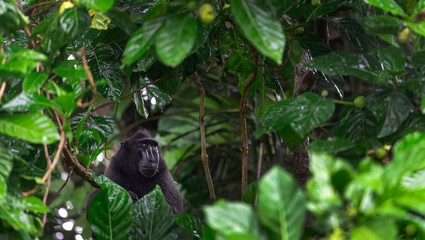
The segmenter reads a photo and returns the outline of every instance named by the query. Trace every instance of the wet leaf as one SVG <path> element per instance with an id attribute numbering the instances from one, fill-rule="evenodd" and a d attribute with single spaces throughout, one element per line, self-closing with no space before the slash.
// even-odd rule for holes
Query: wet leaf
<path id="1" fill-rule="evenodd" d="M 313 151 L 318 152 L 323 151 L 329 153 L 338 153 L 336 152 L 347 150 L 355 146 L 349 141 L 345 139 L 341 138 L 330 138 L 332 139 L 322 140 L 321 139 L 315 140 L 311 143 L 309 145 L 307 148 L 308 151 Z"/>
<path id="2" fill-rule="evenodd" d="M 400 48 L 392 47 L 388 47 L 384 48 L 382 47 L 378 47 L 378 55 L 384 67 L 384 69 L 389 71 L 395 75 L 398 75 L 405 71 L 404 66 L 404 65 L 406 61 L 406 57 L 404 53 Z"/>
<path id="3" fill-rule="evenodd" d="M 47 79 L 48 78 L 48 74 L 43 72 L 34 72 L 28 75 L 27 75 L 23 82 L 22 87 L 24 92 L 30 93 L 34 93 L 38 91 L 42 86 Z"/>
<path id="4" fill-rule="evenodd" d="M 396 33 L 402 29 L 405 25 L 403 21 L 397 18 L 390 16 L 385 16 L 379 15 L 381 16 L 368 16 L 364 17 L 361 21 L 361 23 L 365 30 L 367 34 L 392 34 Z"/>
<path id="5" fill-rule="evenodd" d="M 401 7 L 393 0 L 364 0 L 365 2 L 374 6 L 390 12 L 393 14 L 402 16 L 407 17 L 407 16 Z"/>
<path id="6" fill-rule="evenodd" d="M 98 10 L 102 12 L 106 12 L 113 6 L 114 2 L 113 0 L 104 0 L 100 1 L 96 0 L 80 0 L 80 3 L 88 8 Z"/>

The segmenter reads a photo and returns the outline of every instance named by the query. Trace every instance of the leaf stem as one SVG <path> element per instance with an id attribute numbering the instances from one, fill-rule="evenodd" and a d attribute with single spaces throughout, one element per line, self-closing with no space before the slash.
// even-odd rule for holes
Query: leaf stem
<path id="1" fill-rule="evenodd" d="M 334 103 L 338 104 L 349 105 L 355 105 L 353 104 L 355 103 L 341 100 L 334 100 L 333 99 Z"/>

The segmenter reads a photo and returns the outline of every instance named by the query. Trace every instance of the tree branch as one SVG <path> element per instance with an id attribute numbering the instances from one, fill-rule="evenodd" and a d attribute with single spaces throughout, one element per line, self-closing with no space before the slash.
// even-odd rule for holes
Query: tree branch
<path id="1" fill-rule="evenodd" d="M 251 76 L 247 83 L 245 85 L 241 96 L 239 108 L 241 121 L 242 146 L 242 181 L 241 185 L 242 195 L 247 185 L 248 173 L 248 140 L 246 122 L 246 118 L 245 114 L 246 112 L 246 108 L 245 101 L 248 89 L 252 83 L 255 79 L 258 71 L 258 53 L 254 46 L 250 45 L 253 53 L 255 67 L 254 71 Z"/>
<path id="2" fill-rule="evenodd" d="M 209 159 L 206 150 L 206 137 L 205 128 L 204 117 L 206 113 L 205 114 L 204 110 L 205 90 L 203 89 L 202 85 L 199 80 L 199 78 L 197 73 L 196 71 L 193 75 L 193 79 L 194 79 L 196 85 L 200 92 L 200 98 L 199 117 L 199 121 L 201 140 L 201 157 L 205 173 L 208 186 L 210 195 L 210 203 L 214 203 L 216 199 L 213 182 L 212 179 L 209 167 Z"/>
<path id="3" fill-rule="evenodd" d="M 78 99 L 77 104 L 78 107 L 85 108 L 89 106 L 95 102 L 97 98 L 98 93 L 97 91 L 93 77 L 87 64 L 87 62 L 86 57 L 84 52 L 85 48 L 81 48 L 82 60 L 83 65 L 90 84 L 92 88 L 93 95 L 91 100 L 85 103 L 82 103 L 82 97 Z"/>
<path id="4" fill-rule="evenodd" d="M 47 2 L 42 2 L 34 5 L 25 10 L 24 15 L 28 15 L 31 11 L 32 10 L 40 6 L 51 4 L 56 3 L 63 2 L 61 1 L 49 1 Z"/>
<path id="5" fill-rule="evenodd" d="M 76 173 L 78 175 L 88 182 L 94 187 L 96 188 L 100 188 L 100 187 L 93 179 L 87 169 L 82 166 L 75 157 L 72 152 L 71 147 L 68 141 L 64 149 L 65 161 Z"/>

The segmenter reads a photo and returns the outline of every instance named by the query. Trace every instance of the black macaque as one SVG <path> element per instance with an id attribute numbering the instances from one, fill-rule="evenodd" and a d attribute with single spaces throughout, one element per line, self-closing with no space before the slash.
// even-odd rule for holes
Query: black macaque
<path id="1" fill-rule="evenodd" d="M 132 137 L 121 143 L 121 147 L 113 157 L 105 173 L 106 176 L 128 191 L 134 202 L 141 198 L 154 189 L 157 184 L 161 187 L 162 191 L 167 202 L 170 206 L 175 215 L 183 213 L 183 202 L 180 194 L 175 185 L 172 177 L 161 154 L 157 141 L 153 139 L 148 131 L 141 129 L 135 133 Z M 93 198 L 100 190 L 96 189 L 89 198 L 87 207 L 87 211 Z"/>

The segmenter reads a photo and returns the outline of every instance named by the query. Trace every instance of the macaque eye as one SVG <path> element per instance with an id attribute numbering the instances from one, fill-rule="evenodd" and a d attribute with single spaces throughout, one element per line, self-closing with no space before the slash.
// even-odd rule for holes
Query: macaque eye
<path id="1" fill-rule="evenodd" d="M 149 146 L 146 144 L 141 144 L 141 146 L 144 150 L 145 149 Z"/>

